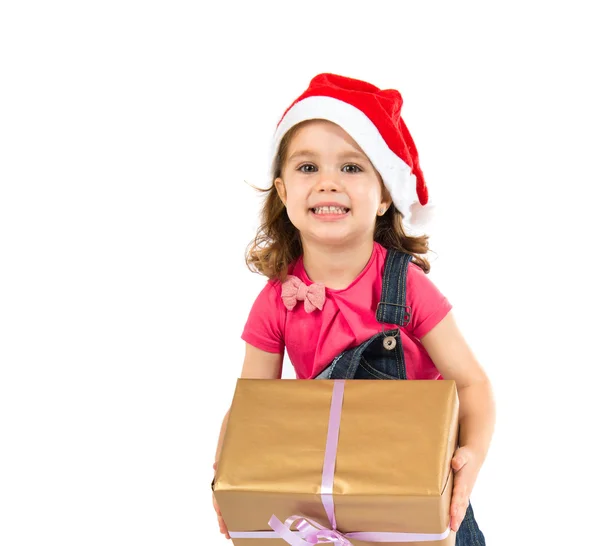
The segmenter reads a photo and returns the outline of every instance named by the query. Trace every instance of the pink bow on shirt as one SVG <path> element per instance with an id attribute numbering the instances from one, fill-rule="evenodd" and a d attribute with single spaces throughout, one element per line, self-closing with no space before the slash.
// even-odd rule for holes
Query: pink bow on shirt
<path id="1" fill-rule="evenodd" d="M 282 297 L 284 304 L 288 310 L 292 310 L 296 305 L 298 301 L 304 301 L 304 308 L 307 313 L 311 313 L 316 309 L 322 310 L 325 300 L 325 289 L 324 285 L 318 283 L 314 283 L 308 286 L 304 283 L 296 276 L 290 275 L 282 285 Z"/>

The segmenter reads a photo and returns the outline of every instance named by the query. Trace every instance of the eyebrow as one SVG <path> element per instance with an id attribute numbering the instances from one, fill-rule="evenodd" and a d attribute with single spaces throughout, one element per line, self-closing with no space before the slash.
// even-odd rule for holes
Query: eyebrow
<path id="1" fill-rule="evenodd" d="M 319 155 L 313 151 L 307 150 L 298 150 L 289 156 L 288 161 L 292 161 L 293 160 L 302 157 L 313 158 Z M 364 154 L 357 151 L 349 151 L 340 155 L 339 158 L 343 160 L 346 159 L 355 159 L 366 160 L 367 158 Z"/>

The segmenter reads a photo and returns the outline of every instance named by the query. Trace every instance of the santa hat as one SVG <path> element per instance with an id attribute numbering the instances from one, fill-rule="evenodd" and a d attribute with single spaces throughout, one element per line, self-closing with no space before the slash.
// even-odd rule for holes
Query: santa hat
<path id="1" fill-rule="evenodd" d="M 312 119 L 323 119 L 335 123 L 347 132 L 363 150 L 381 176 L 384 184 L 390 193 L 395 206 L 403 214 L 405 223 L 410 227 L 423 228 L 431 218 L 431 205 L 427 206 L 429 199 L 427 187 L 419 163 L 418 153 L 412 138 L 401 116 L 402 96 L 397 90 L 391 89 L 382 90 L 367 82 L 324 72 L 314 77 L 307 88 L 285 111 L 278 124 L 273 138 L 271 150 L 271 175 L 274 176 L 274 169 L 281 139 L 295 124 Z"/>

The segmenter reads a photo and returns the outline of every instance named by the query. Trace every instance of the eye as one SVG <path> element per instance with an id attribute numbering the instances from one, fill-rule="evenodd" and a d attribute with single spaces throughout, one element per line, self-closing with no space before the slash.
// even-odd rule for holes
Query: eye
<path id="1" fill-rule="evenodd" d="M 362 172 L 362 170 L 358 165 L 354 164 L 347 164 L 349 165 L 345 165 L 342 169 L 343 171 L 351 174 L 356 173 Z M 343 170 L 347 168 L 350 168 L 350 170 Z"/>
<path id="2" fill-rule="evenodd" d="M 296 169 L 299 171 L 305 173 L 309 173 L 316 172 L 316 168 L 314 165 L 310 164 L 302 164 Z"/>

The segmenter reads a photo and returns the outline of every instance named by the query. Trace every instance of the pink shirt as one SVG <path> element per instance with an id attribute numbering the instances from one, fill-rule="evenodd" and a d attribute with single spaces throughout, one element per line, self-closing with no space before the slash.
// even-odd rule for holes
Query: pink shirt
<path id="1" fill-rule="evenodd" d="M 285 307 L 281 298 L 281 281 L 271 279 L 259 294 L 252 307 L 242 335 L 244 341 L 266 352 L 283 354 L 285 349 L 299 379 L 313 378 L 332 362 L 335 357 L 345 350 L 357 346 L 382 330 L 383 325 L 376 320 L 376 309 L 381 295 L 383 274 L 387 250 L 376 242 L 373 252 L 367 265 L 354 281 L 343 290 L 326 289 L 326 297 L 323 309 L 307 313 L 301 301 L 290 311 Z M 451 309 L 451 305 L 421 269 L 410 262 L 407 273 L 407 305 L 412 308 L 412 318 L 409 324 L 400 330 L 408 379 L 443 379 L 419 340 L 444 318 Z M 291 266 L 291 274 L 297 276 L 307 285 L 312 284 L 304 269 L 302 257 Z M 391 324 L 385 324 L 385 329 L 398 328 Z"/>

